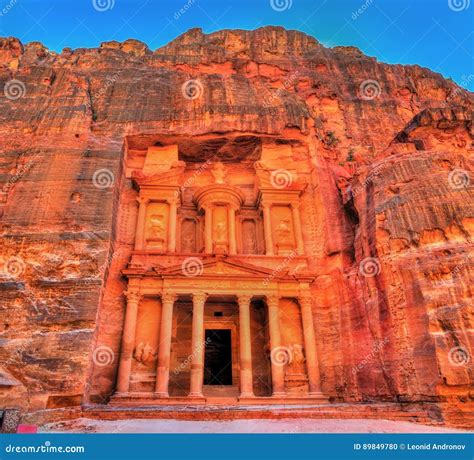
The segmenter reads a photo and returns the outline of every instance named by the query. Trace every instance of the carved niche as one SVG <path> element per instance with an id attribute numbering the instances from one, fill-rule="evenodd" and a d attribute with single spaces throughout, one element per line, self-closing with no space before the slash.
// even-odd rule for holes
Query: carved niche
<path id="1" fill-rule="evenodd" d="M 271 211 L 272 215 L 272 228 L 274 236 L 274 244 L 279 255 L 286 255 L 295 250 L 295 238 L 293 220 L 291 208 L 290 206 L 274 206 Z"/>
<path id="2" fill-rule="evenodd" d="M 169 206 L 165 203 L 150 203 L 147 210 L 147 215 L 146 219 L 145 232 L 146 249 L 164 252 L 166 248 L 168 236 L 167 233 L 169 213 L 168 208 Z"/>

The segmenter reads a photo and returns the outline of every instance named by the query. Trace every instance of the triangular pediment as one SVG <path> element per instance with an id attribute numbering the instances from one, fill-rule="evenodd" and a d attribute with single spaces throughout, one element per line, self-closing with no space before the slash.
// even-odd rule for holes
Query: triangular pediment
<path id="1" fill-rule="evenodd" d="M 218 278 L 219 277 L 229 277 L 259 279 L 279 279 L 284 278 L 288 271 L 283 271 L 279 273 L 264 267 L 257 266 L 247 263 L 240 259 L 230 259 L 223 257 L 204 258 L 194 257 L 189 257 L 180 265 L 168 267 L 156 267 L 155 270 L 159 275 L 166 277 L 182 277 L 198 276 Z"/>

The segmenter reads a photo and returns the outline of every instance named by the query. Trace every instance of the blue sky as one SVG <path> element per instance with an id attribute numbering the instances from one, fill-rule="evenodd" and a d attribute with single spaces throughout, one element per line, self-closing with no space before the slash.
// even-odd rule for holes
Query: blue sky
<path id="1" fill-rule="evenodd" d="M 49 48 L 59 52 L 65 47 L 96 47 L 102 41 L 136 38 L 147 43 L 152 50 L 158 48 L 192 27 L 201 27 L 206 33 L 221 29 L 252 29 L 266 25 L 278 25 L 303 31 L 315 37 L 326 46 L 347 45 L 357 46 L 365 53 L 387 63 L 420 64 L 452 78 L 464 87 L 474 90 L 474 0 L 167 0 L 0 0 L 0 36 L 17 36 L 22 42 L 41 41 Z"/>

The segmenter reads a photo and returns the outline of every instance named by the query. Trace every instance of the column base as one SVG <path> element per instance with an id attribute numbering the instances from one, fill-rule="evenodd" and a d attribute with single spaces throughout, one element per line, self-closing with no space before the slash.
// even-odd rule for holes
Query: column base
<path id="1" fill-rule="evenodd" d="M 155 398 L 169 398 L 169 393 L 167 392 L 155 392 L 154 395 Z"/>
<path id="2" fill-rule="evenodd" d="M 206 399 L 203 394 L 195 393 L 189 393 L 188 396 L 184 398 L 186 402 L 191 403 L 205 403 L 206 401 Z"/>
<path id="3" fill-rule="evenodd" d="M 239 397 L 239 399 L 246 398 L 254 398 L 255 396 L 253 392 L 242 392 Z"/>
<path id="4" fill-rule="evenodd" d="M 308 394 L 309 397 L 313 398 L 322 399 L 326 400 L 327 399 L 322 392 L 318 391 L 310 391 Z"/>
<path id="5" fill-rule="evenodd" d="M 128 397 L 130 393 L 128 392 L 116 392 L 112 395 L 115 397 Z"/>
<path id="6" fill-rule="evenodd" d="M 276 391 L 278 392 L 273 392 L 272 396 L 273 398 L 277 398 L 286 397 L 287 395 L 288 394 L 284 391 Z"/>

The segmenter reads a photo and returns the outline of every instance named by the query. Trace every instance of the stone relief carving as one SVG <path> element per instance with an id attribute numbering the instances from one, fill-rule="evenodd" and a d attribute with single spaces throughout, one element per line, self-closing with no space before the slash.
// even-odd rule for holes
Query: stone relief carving
<path id="1" fill-rule="evenodd" d="M 141 364 L 146 365 L 152 362 L 156 359 L 157 353 L 149 343 L 140 342 L 135 349 L 134 353 L 134 357 L 136 361 L 140 362 Z"/>
<path id="2" fill-rule="evenodd" d="M 166 230 L 164 222 L 164 216 L 161 214 L 152 214 L 149 219 L 147 226 L 147 242 L 152 244 L 153 248 L 160 249 L 164 249 L 164 245 L 166 236 Z"/>
<path id="3" fill-rule="evenodd" d="M 215 163 L 211 171 L 212 174 L 214 178 L 216 184 L 224 184 L 226 183 L 225 179 L 226 175 L 225 167 L 223 163 L 222 162 L 218 162 L 216 163 Z"/>

